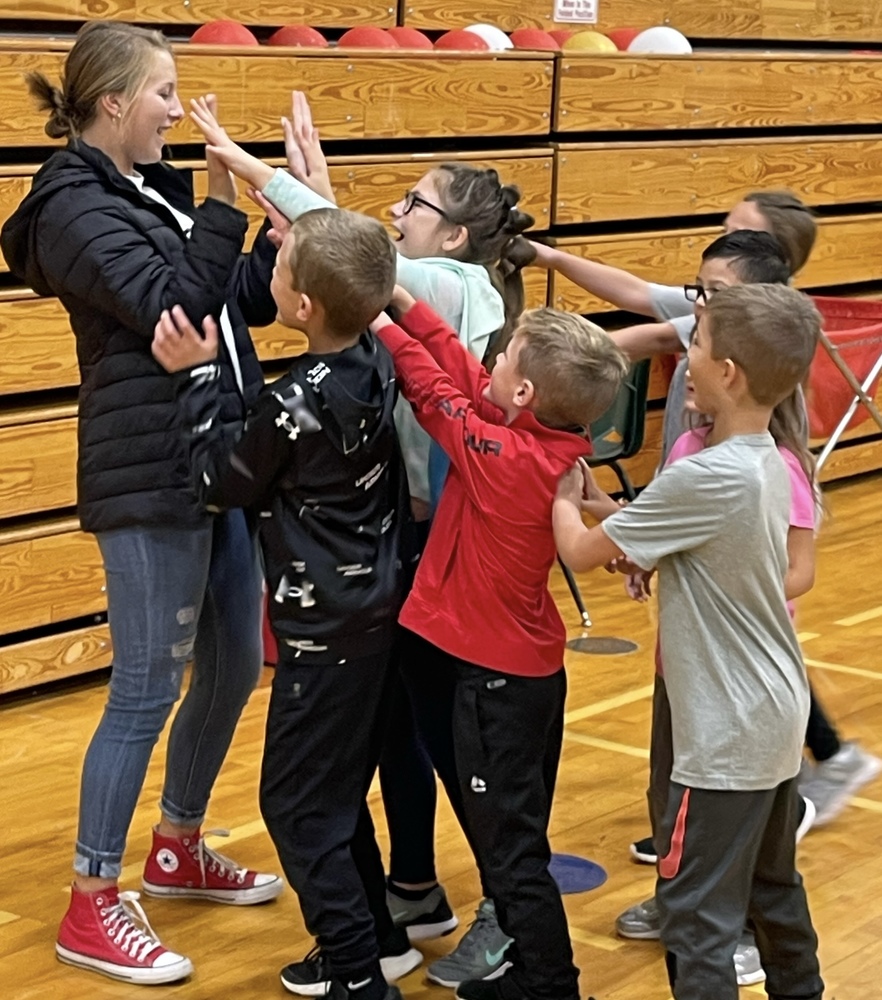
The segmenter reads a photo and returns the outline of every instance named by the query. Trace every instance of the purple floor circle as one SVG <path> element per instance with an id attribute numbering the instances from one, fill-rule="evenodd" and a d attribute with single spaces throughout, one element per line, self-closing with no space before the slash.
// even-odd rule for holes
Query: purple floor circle
<path id="1" fill-rule="evenodd" d="M 572 855 L 554 853 L 549 866 L 549 871 L 557 884 L 561 894 L 568 894 L 586 892 L 601 886 L 607 879 L 607 873 L 601 866 L 587 859 Z"/>

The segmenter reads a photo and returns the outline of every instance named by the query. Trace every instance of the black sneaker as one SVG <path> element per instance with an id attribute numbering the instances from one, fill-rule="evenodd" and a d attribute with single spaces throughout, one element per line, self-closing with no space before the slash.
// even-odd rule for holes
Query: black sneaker
<path id="1" fill-rule="evenodd" d="M 280 973 L 281 984 L 290 992 L 303 996 L 324 996 L 330 992 L 332 980 L 329 965 L 319 946 L 315 946 L 301 961 L 289 964 Z M 393 982 L 417 968 L 422 962 L 422 955 L 418 950 L 411 948 L 405 932 L 401 931 L 392 933 L 381 946 L 380 966 L 387 982 Z"/>
<path id="2" fill-rule="evenodd" d="M 648 837 L 631 844 L 629 849 L 631 857 L 639 863 L 654 865 L 657 864 L 657 854 L 651 837 Z"/>
<path id="3" fill-rule="evenodd" d="M 455 990 L 455 997 L 459 1000 L 528 1000 L 524 993 L 510 977 L 503 976 L 493 980 L 472 980 L 461 983 Z M 592 996 L 586 1000 L 595 1000 Z"/>
<path id="4" fill-rule="evenodd" d="M 378 985 L 370 979 L 354 982 L 345 978 L 341 980 L 331 980 L 327 996 L 329 1000 L 403 1000 L 402 995 L 397 987 L 383 983 Z"/>
<path id="5" fill-rule="evenodd" d="M 411 942 L 440 937 L 449 934 L 458 926 L 458 918 L 453 914 L 442 886 L 437 884 L 420 900 L 411 900 L 400 897 L 391 885 L 387 890 L 387 903 L 394 925 L 405 929 Z"/>

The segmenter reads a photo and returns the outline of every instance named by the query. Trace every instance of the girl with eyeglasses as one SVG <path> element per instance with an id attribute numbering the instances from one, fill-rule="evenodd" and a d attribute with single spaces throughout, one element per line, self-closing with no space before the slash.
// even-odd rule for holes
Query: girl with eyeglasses
<path id="1" fill-rule="evenodd" d="M 415 297 L 428 303 L 457 332 L 464 347 L 489 366 L 504 348 L 523 307 L 524 293 L 520 269 L 535 256 L 529 243 L 519 236 L 534 220 L 517 207 L 521 192 L 514 186 L 502 184 L 496 171 L 459 163 L 442 163 L 427 171 L 390 211 L 398 254 L 397 282 Z M 424 658 L 419 637 L 403 632 L 400 659 L 403 684 L 396 690 L 380 774 L 390 834 L 391 858 L 387 900 L 395 925 L 415 941 L 448 934 L 458 923 L 437 880 L 434 863 L 435 767 L 464 830 L 451 730 L 453 678 L 419 670 Z M 305 96 L 294 91 L 291 120 L 282 119 L 289 171 L 275 170 L 232 143 L 203 100 L 193 103 L 192 117 L 204 133 L 209 150 L 257 191 L 257 201 L 292 221 L 308 210 L 336 205 L 327 166 Z M 472 925 L 453 953 L 431 964 L 428 978 L 445 986 L 499 975 L 508 965 L 504 954 L 511 940 L 500 930 L 492 901 L 484 898 Z M 414 516 L 420 527 L 413 565 L 426 538 L 431 505 L 441 491 L 447 465 L 445 457 L 421 430 L 403 398 L 396 409 L 396 422 L 409 479 Z M 290 971 L 296 967 L 296 978 L 308 976 L 307 959 L 282 974 L 287 988 L 299 993 Z M 407 945 L 400 941 L 387 943 L 387 958 Z"/>

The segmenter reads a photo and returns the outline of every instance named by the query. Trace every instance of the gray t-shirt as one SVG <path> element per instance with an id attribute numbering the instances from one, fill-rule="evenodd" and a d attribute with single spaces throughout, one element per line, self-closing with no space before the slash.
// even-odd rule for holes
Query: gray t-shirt
<path id="1" fill-rule="evenodd" d="M 672 716 L 674 757 L 673 780 L 689 787 L 719 790 L 748 791 L 770 789 L 795 776 L 799 769 L 809 709 L 808 679 L 784 596 L 790 502 L 789 472 L 769 434 L 736 436 L 668 466 L 632 504 L 603 521 L 604 532 L 630 559 L 647 570 L 658 566 L 660 646 Z"/>
<path id="2" fill-rule="evenodd" d="M 672 286 L 649 283 L 649 293 L 654 316 L 659 320 L 669 322 L 674 326 L 684 351 L 688 349 L 695 324 L 694 304 L 687 299 L 682 286 Z M 685 382 L 686 360 L 680 359 L 671 378 L 663 420 L 662 465 L 677 438 L 686 428 L 684 411 L 685 405 Z"/>

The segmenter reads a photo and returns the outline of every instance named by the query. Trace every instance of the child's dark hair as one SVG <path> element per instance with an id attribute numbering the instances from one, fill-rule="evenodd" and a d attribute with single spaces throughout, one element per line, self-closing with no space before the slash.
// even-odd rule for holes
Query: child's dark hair
<path id="1" fill-rule="evenodd" d="M 524 306 L 524 290 L 521 269 L 535 259 L 535 252 L 520 234 L 535 224 L 533 217 L 517 208 L 521 193 L 515 185 L 503 185 L 496 170 L 477 168 L 468 164 L 451 162 L 440 164 L 434 172 L 445 210 L 451 221 L 467 228 L 468 240 L 456 255 L 459 260 L 486 266 L 492 282 L 502 296 L 505 312 L 504 326 L 492 338 L 485 353 L 485 363 L 490 368 L 498 353 L 505 349 Z"/>
<path id="2" fill-rule="evenodd" d="M 107 93 L 122 93 L 133 99 L 149 77 L 157 51 L 172 54 L 171 46 L 161 32 L 112 21 L 91 21 L 81 28 L 64 64 L 61 88 L 56 87 L 41 73 L 36 71 L 26 74 L 27 87 L 41 109 L 50 113 L 44 131 L 53 139 L 78 137 L 95 119 L 99 100 Z"/>
<path id="3" fill-rule="evenodd" d="M 769 233 L 749 230 L 737 230 L 723 235 L 714 240 L 702 253 L 702 260 L 724 259 L 729 261 L 742 283 L 747 284 L 760 283 L 785 284 L 790 280 L 791 272 L 783 247 L 777 239 Z"/>
<path id="4" fill-rule="evenodd" d="M 349 337 L 362 331 L 383 309 L 391 298 L 395 282 L 397 253 L 381 222 L 364 215 L 334 208 L 320 208 L 303 213 L 292 225 L 293 246 L 290 252 L 289 262 L 296 288 L 321 303 L 329 332 L 340 337 Z"/>
<path id="5" fill-rule="evenodd" d="M 754 204 L 765 218 L 770 231 L 782 246 L 792 274 L 796 273 L 803 267 L 809 256 L 814 245 L 817 233 L 817 227 L 812 211 L 795 195 L 788 190 L 755 191 L 746 195 L 743 200 Z"/>

